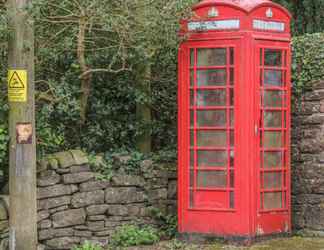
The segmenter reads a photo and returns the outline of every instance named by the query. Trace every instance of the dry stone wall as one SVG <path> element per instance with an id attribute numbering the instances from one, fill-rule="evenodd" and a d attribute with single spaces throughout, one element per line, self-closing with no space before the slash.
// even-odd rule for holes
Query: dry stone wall
<path id="1" fill-rule="evenodd" d="M 293 113 L 292 142 L 292 172 L 293 194 L 292 198 L 293 212 L 293 222 L 295 230 L 298 230 L 307 235 L 316 235 L 324 236 L 324 81 L 319 81 L 312 85 L 312 88 L 308 89 L 296 103 Z"/>
<path id="2" fill-rule="evenodd" d="M 100 180 L 98 174 L 91 170 L 87 156 L 80 151 L 69 151 L 56 154 L 43 161 L 39 164 L 39 170 L 37 183 L 38 187 L 38 234 L 39 242 L 44 249 L 70 249 L 86 240 L 104 245 L 108 244 L 111 234 L 120 226 L 126 224 L 151 225 L 158 225 L 152 217 L 151 209 L 156 208 L 165 213 L 176 213 L 176 172 L 167 170 L 162 167 L 154 165 L 152 161 L 148 160 L 142 161 L 137 175 L 129 175 L 116 172 L 110 180 Z M 8 215 L 3 216 L 0 205 L 0 232 L 3 228 L 2 238 L 8 238 Z M 127 160 L 127 156 L 116 157 L 114 163 L 118 165 L 122 161 Z M 3 244 L 7 244 L 6 240 L 2 240 Z"/>

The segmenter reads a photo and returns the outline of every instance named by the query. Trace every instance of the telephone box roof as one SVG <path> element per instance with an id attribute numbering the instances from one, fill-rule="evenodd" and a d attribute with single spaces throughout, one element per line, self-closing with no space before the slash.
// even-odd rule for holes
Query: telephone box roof
<path id="1" fill-rule="evenodd" d="M 279 5 L 269 0 L 204 0 L 199 3 L 193 6 L 193 10 L 196 10 L 201 8 L 215 6 L 224 5 L 228 5 L 245 11 L 246 12 L 251 12 L 251 11 L 259 6 L 266 5 L 272 5 L 277 7 L 283 10 L 290 16 L 290 14 L 286 9 Z"/>

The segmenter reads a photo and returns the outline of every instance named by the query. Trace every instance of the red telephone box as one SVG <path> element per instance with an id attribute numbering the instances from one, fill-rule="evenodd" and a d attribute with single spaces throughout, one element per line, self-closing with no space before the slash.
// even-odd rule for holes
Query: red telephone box
<path id="1" fill-rule="evenodd" d="M 239 237 L 250 238 L 266 235 L 291 232 L 290 193 L 290 84 L 291 72 L 290 23 L 291 17 L 288 11 L 279 5 L 267 0 L 205 0 L 194 6 L 192 18 L 182 21 L 181 35 L 184 37 L 179 50 L 179 153 L 178 157 L 179 167 L 179 233 L 198 233 L 229 237 Z"/>

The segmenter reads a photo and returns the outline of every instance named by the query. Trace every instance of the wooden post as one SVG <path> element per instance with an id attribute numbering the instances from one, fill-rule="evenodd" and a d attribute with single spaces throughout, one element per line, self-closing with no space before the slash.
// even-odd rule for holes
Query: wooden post
<path id="1" fill-rule="evenodd" d="M 35 124 L 34 77 L 34 34 L 33 19 L 30 13 L 32 0 L 7 0 L 7 6 L 9 21 L 9 61 L 8 86 L 9 104 L 10 108 L 9 115 L 10 153 L 9 188 L 10 198 L 10 218 L 9 222 L 10 226 L 10 250 L 33 250 L 37 249 L 37 216 L 36 193 L 36 157 Z"/>

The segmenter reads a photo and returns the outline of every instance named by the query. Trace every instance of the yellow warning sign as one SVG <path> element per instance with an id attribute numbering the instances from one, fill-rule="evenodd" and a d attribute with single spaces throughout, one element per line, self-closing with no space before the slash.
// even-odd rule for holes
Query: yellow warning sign
<path id="1" fill-rule="evenodd" d="M 26 102 L 27 100 L 27 71 L 25 70 L 9 70 L 8 73 L 8 94 L 9 102 Z"/>

